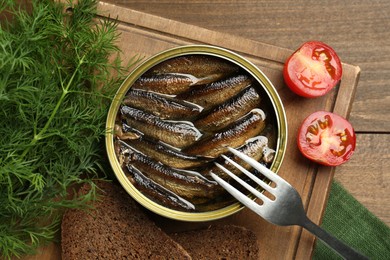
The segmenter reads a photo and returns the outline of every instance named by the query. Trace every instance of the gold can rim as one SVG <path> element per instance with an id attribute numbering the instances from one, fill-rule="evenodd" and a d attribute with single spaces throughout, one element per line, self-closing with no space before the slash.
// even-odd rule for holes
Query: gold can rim
<path id="1" fill-rule="evenodd" d="M 245 207 L 238 202 L 220 209 L 204 212 L 187 212 L 175 210 L 165 207 L 155 202 L 148 198 L 133 185 L 125 175 L 116 157 L 114 146 L 114 135 L 113 131 L 118 110 L 124 96 L 136 80 L 149 69 L 155 65 L 169 59 L 185 55 L 193 55 L 195 54 L 215 56 L 229 61 L 239 66 L 245 70 L 257 80 L 267 94 L 272 104 L 275 113 L 278 132 L 275 158 L 270 168 L 277 174 L 285 154 L 287 143 L 287 122 L 285 110 L 279 95 L 271 82 L 265 74 L 251 62 L 237 53 L 220 47 L 208 45 L 187 45 L 166 50 L 155 55 L 149 58 L 143 62 L 130 73 L 120 86 L 110 106 L 106 122 L 106 127 L 107 131 L 105 139 L 106 149 L 110 164 L 119 182 L 129 195 L 133 197 L 140 204 L 153 212 L 165 217 L 178 220 L 195 222 L 217 220 L 229 216 L 240 211 Z"/>

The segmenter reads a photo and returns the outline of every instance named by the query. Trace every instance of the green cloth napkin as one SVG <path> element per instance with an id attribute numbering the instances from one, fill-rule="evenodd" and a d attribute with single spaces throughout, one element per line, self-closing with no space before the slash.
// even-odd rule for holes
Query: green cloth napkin
<path id="1" fill-rule="evenodd" d="M 370 212 L 342 187 L 340 183 L 334 181 L 332 185 L 329 199 L 323 220 L 322 227 L 333 235 L 359 251 L 371 259 L 376 259 L 381 260 L 390 259 L 390 228 Z M 330 249 L 321 241 L 317 239 L 317 244 L 314 252 L 313 259 L 317 260 L 328 259 L 343 259 Z"/>

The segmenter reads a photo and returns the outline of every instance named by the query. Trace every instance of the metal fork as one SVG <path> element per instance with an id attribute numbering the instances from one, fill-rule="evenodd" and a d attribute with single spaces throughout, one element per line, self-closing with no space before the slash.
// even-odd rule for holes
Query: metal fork
<path id="1" fill-rule="evenodd" d="M 215 163 L 218 167 L 244 187 L 264 203 L 260 205 L 250 198 L 239 191 L 217 175 L 211 172 L 211 176 L 225 189 L 240 202 L 271 223 L 282 226 L 298 225 L 306 229 L 316 236 L 333 249 L 345 259 L 368 259 L 368 258 L 345 244 L 312 222 L 306 215 L 300 195 L 291 185 L 279 176 L 252 158 L 234 149 L 229 147 L 229 150 L 235 155 L 263 174 L 267 178 L 271 181 L 276 184 L 276 187 L 272 187 L 268 184 L 257 177 L 237 163 L 223 155 L 224 159 L 236 167 L 265 190 L 272 194 L 275 199 L 273 200 L 269 198 L 238 177 L 233 173 L 218 163 Z"/>

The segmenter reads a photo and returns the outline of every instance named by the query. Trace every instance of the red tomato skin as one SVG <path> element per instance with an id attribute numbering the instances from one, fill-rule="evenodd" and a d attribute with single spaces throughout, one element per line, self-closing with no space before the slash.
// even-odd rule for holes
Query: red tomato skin
<path id="1" fill-rule="evenodd" d="M 329 46 L 324 43 L 317 41 L 311 41 L 305 43 L 292 54 L 285 62 L 283 70 L 283 76 L 286 84 L 293 92 L 301 96 L 309 98 L 313 98 L 325 95 L 327 93 L 337 85 L 341 79 L 342 73 L 342 65 L 340 59 L 335 51 Z M 326 61 L 323 61 L 323 57 L 327 57 Z"/>
<path id="2" fill-rule="evenodd" d="M 319 111 L 310 115 L 304 120 L 299 129 L 297 141 L 299 150 L 307 158 L 320 164 L 327 166 L 337 166 L 348 161 L 354 152 L 356 147 L 356 136 L 352 125 L 344 118 L 334 113 L 323 111 Z M 326 148 L 327 146 L 335 148 L 344 147 L 339 153 Z M 312 131 L 308 131 L 309 127 L 313 127 L 310 129 L 318 129 L 318 135 L 311 135 Z M 320 125 L 325 122 L 329 123 L 330 127 L 321 128 Z M 310 140 L 317 140 L 315 142 L 308 141 L 308 134 L 315 137 Z M 339 135 L 340 131 L 344 131 L 345 135 Z M 344 137 L 346 141 L 342 141 Z"/>

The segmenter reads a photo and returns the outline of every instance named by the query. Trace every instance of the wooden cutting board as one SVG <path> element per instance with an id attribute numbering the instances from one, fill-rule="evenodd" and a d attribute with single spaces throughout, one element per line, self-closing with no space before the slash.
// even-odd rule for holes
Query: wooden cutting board
<path id="1" fill-rule="evenodd" d="M 296 137 L 299 126 L 305 117 L 314 112 L 320 110 L 332 111 L 344 117 L 348 117 L 356 88 L 360 71 L 359 67 L 343 64 L 343 76 L 339 86 L 323 97 L 314 99 L 306 99 L 293 94 L 284 83 L 282 75 L 283 63 L 293 51 L 287 49 L 201 28 L 111 4 L 101 1 L 98 8 L 101 16 L 118 18 L 121 35 L 118 43 L 123 52 L 125 62 L 136 55 L 147 58 L 161 51 L 178 46 L 192 44 L 205 44 L 218 46 L 232 50 L 250 60 L 262 70 L 274 85 L 280 95 L 286 111 L 288 124 L 288 142 L 286 155 L 279 173 L 284 178 L 294 186 L 301 195 L 310 219 L 317 223 L 321 223 L 334 173 L 334 168 L 318 166 L 304 158 L 299 152 L 296 145 Z M 244 226 L 252 230 L 257 234 L 262 258 L 267 259 L 310 259 L 315 243 L 315 239 L 312 235 L 298 227 L 280 227 L 270 224 L 248 210 L 245 209 L 239 213 L 222 220 L 214 221 L 220 223 L 231 223 Z M 175 230 L 191 229 L 201 226 L 206 226 L 212 223 L 196 223 L 180 222 L 166 219 L 153 215 L 153 217 L 160 226 L 168 231 Z M 60 245 L 54 244 L 41 250 L 42 254 L 28 259 L 60 259 Z"/>

